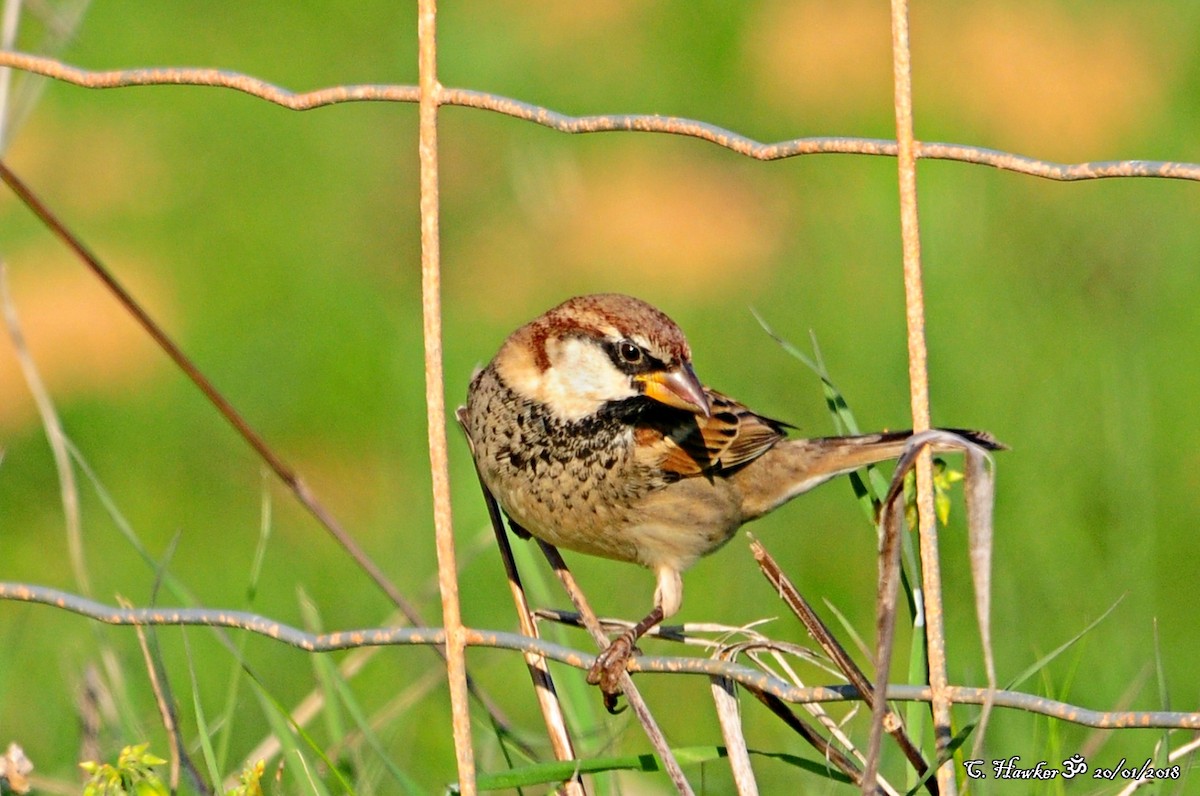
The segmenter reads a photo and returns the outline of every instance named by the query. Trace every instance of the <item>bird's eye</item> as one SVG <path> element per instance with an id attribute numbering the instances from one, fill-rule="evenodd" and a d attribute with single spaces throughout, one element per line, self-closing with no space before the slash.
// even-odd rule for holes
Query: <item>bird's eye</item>
<path id="1" fill-rule="evenodd" d="M 636 364 L 641 363 L 644 357 L 644 353 L 640 347 L 628 341 L 623 341 L 618 344 L 617 350 L 619 355 L 624 362 L 628 364 Z"/>

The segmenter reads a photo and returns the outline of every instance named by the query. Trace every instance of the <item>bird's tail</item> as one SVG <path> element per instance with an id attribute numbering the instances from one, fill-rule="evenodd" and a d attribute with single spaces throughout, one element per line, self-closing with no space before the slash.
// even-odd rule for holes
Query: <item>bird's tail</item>
<path id="1" fill-rule="evenodd" d="M 851 436 L 788 440 L 780 443 L 734 476 L 742 495 L 742 510 L 744 521 L 755 519 L 793 498 L 835 477 L 869 465 L 897 458 L 901 455 L 912 431 L 900 431 Z M 988 450 L 1000 450 L 1006 447 L 986 432 L 957 429 L 944 429 Z M 953 452 L 958 448 L 935 442 L 932 447 L 935 452 Z"/>

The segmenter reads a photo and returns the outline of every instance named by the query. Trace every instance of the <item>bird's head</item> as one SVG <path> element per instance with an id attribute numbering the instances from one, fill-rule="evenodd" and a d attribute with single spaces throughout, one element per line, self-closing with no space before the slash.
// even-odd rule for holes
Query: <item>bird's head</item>
<path id="1" fill-rule="evenodd" d="M 494 361 L 503 382 L 523 397 L 543 404 L 555 415 L 566 420 L 578 420 L 598 413 L 606 404 L 643 396 L 670 407 L 706 416 L 711 412 L 709 400 L 691 365 L 691 352 L 683 332 L 668 316 L 642 300 L 619 294 L 597 294 L 573 297 L 517 330 L 508 338 Z"/>

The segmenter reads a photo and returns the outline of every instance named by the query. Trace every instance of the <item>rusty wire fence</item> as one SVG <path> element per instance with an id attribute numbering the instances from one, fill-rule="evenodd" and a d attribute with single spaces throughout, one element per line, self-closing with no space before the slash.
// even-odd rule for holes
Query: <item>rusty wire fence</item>
<path id="1" fill-rule="evenodd" d="M 88 88 L 183 85 L 228 88 L 295 111 L 358 101 L 416 103 L 419 108 L 421 283 L 428 441 L 442 615 L 440 626 L 425 617 L 357 543 L 295 470 L 217 389 L 79 235 L 8 165 L 0 165 L 0 177 L 52 233 L 100 278 L 142 328 L 196 386 L 303 507 L 330 532 L 403 615 L 406 625 L 314 634 L 257 614 L 218 609 L 116 606 L 92 599 L 84 566 L 75 561 L 78 594 L 27 583 L 0 582 L 0 599 L 41 603 L 107 623 L 140 627 L 200 625 L 248 631 L 312 652 L 417 645 L 433 648 L 444 661 L 452 715 L 437 731 L 453 733 L 459 792 L 476 793 L 478 780 L 471 717 L 479 712 L 498 725 L 506 722 L 498 702 L 468 676 L 467 648 L 489 647 L 523 653 L 537 694 L 553 756 L 575 770 L 549 769 L 542 782 L 556 782 L 567 793 L 588 793 L 588 759 L 579 755 L 568 714 L 556 694 L 546 659 L 585 670 L 595 653 L 539 640 L 536 621 L 508 555 L 509 575 L 521 622 L 522 634 L 474 628 L 461 615 L 450 493 L 449 424 L 444 400 L 439 205 L 439 111 L 449 105 L 496 113 L 566 133 L 639 132 L 692 137 L 761 161 L 834 153 L 895 158 L 897 164 L 912 424 L 917 433 L 931 428 L 915 168 L 921 159 L 952 160 L 1058 181 L 1143 177 L 1200 181 L 1200 164 L 1135 160 L 1061 164 L 979 147 L 915 140 L 907 2 L 891 2 L 896 139 L 812 137 L 764 143 L 703 121 L 654 115 L 573 116 L 493 93 L 443 86 L 437 75 L 436 3 L 420 0 L 418 25 L 419 83 L 415 85 L 340 85 L 298 94 L 250 75 L 216 69 L 154 68 L 91 71 L 48 57 L 11 50 L 11 36 L 0 54 L 0 66 Z M 929 453 L 914 450 L 923 615 L 927 644 L 928 682 L 884 687 L 890 700 L 929 703 L 935 736 L 923 744 L 907 737 L 888 701 L 872 698 L 879 671 L 891 671 L 886 638 L 895 624 L 894 583 L 881 585 L 877 672 L 861 673 L 832 636 L 823 646 L 849 685 L 801 686 L 764 667 L 737 662 L 744 647 L 718 645 L 712 657 L 641 656 L 632 663 L 630 671 L 701 675 L 709 679 L 724 736 L 721 757 L 728 757 L 739 793 L 758 792 L 736 700 L 739 689 L 754 696 L 817 750 L 829 768 L 867 793 L 913 790 L 952 794 L 965 782 L 953 759 L 966 737 L 950 712 L 953 705 L 981 705 L 990 710 L 1021 710 L 1093 727 L 1147 727 L 1200 730 L 1200 712 L 1096 710 L 998 687 L 988 658 L 989 682 L 976 686 L 951 684 L 947 672 L 933 470 Z M 670 708 L 647 703 L 627 678 L 626 695 L 657 757 L 653 767 L 666 772 L 679 793 L 694 792 L 687 765 L 657 727 L 655 711 Z M 871 706 L 870 739 L 864 754 L 828 717 L 816 719 L 824 732 L 792 713 L 790 705 L 866 699 Z M 59 428 L 50 395 L 39 382 L 36 362 L 24 355 L 21 362 L 49 433 L 66 501 L 74 491 L 71 443 Z M 191 763 L 170 695 L 155 691 L 172 744 L 172 787 L 217 788 Z M 827 632 L 760 544 L 755 551 L 765 574 L 816 638 Z M 980 630 L 988 657 L 988 598 L 991 539 L 985 516 L 983 536 L 971 544 L 976 563 Z M 878 770 L 883 733 L 892 733 L 911 767 L 905 787 L 888 782 Z M 606 634 L 556 552 L 545 552 L 573 598 L 582 621 L 602 646 Z M 1194 740 L 1162 751 L 1163 764 L 1185 758 L 1196 747 Z M 10 333 L 22 353 L 19 321 L 9 312 Z M 781 653 L 787 646 L 763 637 L 751 643 Z M 281 750 L 278 741 L 255 750 L 261 759 Z M 68 525 L 77 524 L 77 508 L 67 507 Z M 496 516 L 501 551 L 508 545 Z M 806 776 L 832 776 L 797 772 L 801 788 Z"/>

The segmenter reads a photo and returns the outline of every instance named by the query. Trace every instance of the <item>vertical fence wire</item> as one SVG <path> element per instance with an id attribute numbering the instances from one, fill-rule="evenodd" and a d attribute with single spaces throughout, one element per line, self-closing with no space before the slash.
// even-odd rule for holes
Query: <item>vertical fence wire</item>
<path id="1" fill-rule="evenodd" d="M 470 732 L 470 721 L 465 656 L 465 641 L 460 606 L 450 498 L 443 363 L 440 293 L 439 193 L 437 123 L 441 87 L 436 72 L 436 0 L 420 0 L 418 7 L 419 86 L 419 132 L 422 299 L 428 437 L 432 484 L 439 587 L 441 595 L 446 642 L 447 672 L 460 793 L 471 796 L 476 792 L 474 758 Z"/>
<path id="2" fill-rule="evenodd" d="M 894 90 L 900 210 L 911 406 L 914 434 L 930 429 L 927 358 L 916 174 L 916 147 L 914 136 L 911 51 L 907 0 L 892 0 L 891 8 Z M 923 598 L 917 605 L 924 605 L 928 663 L 928 679 L 932 694 L 932 710 L 937 752 L 936 766 L 939 791 L 944 796 L 952 796 L 957 791 L 953 768 L 946 765 L 951 737 L 951 705 L 946 692 L 948 683 L 931 451 L 927 447 L 918 458 L 916 474 L 919 539 Z M 888 671 L 877 673 L 878 682 L 888 682 Z"/>
<path id="3" fill-rule="evenodd" d="M 688 120 L 648 120 L 642 117 L 571 118 L 490 95 L 441 87 L 436 71 L 436 0 L 418 0 L 419 83 L 415 96 L 419 104 L 419 131 L 422 300 L 428 435 L 439 582 L 442 601 L 447 671 L 460 793 L 476 793 L 474 752 L 471 740 L 465 650 L 470 633 L 462 623 L 450 501 L 442 351 L 437 120 L 442 103 L 483 107 L 572 132 L 625 129 L 697 135 L 741 151 L 729 143 L 727 132 L 707 125 L 682 124 Z M 921 157 L 971 158 L 937 153 L 941 144 L 922 144 L 915 139 L 907 0 L 890 0 L 898 178 L 912 422 L 915 433 L 931 428 L 916 173 L 916 161 Z M 922 582 L 917 606 L 924 606 L 932 713 L 938 756 L 937 779 L 941 794 L 955 794 L 954 769 L 948 762 L 953 688 L 948 685 L 937 532 L 930 455 L 926 450 L 917 463 L 917 483 Z M 1075 164 L 1054 179 L 1106 176 L 1145 176 L 1144 168 L 1133 161 L 1115 164 L 1112 175 L 1098 173 L 1092 164 Z M 361 99 L 396 88 L 394 99 L 411 102 L 410 87 L 340 87 L 327 102 Z M 263 97 L 279 90 L 258 81 L 251 90 L 229 74 L 211 73 L 187 82 L 228 85 Z M 1200 177 L 1196 164 L 1157 164 L 1158 176 Z M 995 163 L 974 151 L 975 161 L 1007 168 L 1015 156 L 992 152 Z M 884 154 L 889 142 L 853 142 L 863 153 Z M 74 69 L 74 83 L 101 86 L 101 76 Z M 743 153 L 766 159 L 800 153 L 798 142 L 795 151 L 768 154 L 761 144 Z M 122 72 L 124 83 L 114 78 L 110 85 L 138 84 Z M 145 83 L 167 80 L 161 73 L 145 77 Z M 864 777 L 864 791 L 872 790 L 875 776 Z M 8 84 L 6 75 L 0 83 L 0 106 Z M 887 671 L 878 672 L 878 684 L 888 683 Z M 1017 169 L 1036 173 L 1029 164 Z M 24 56 L 5 52 L 8 60 Z"/>

